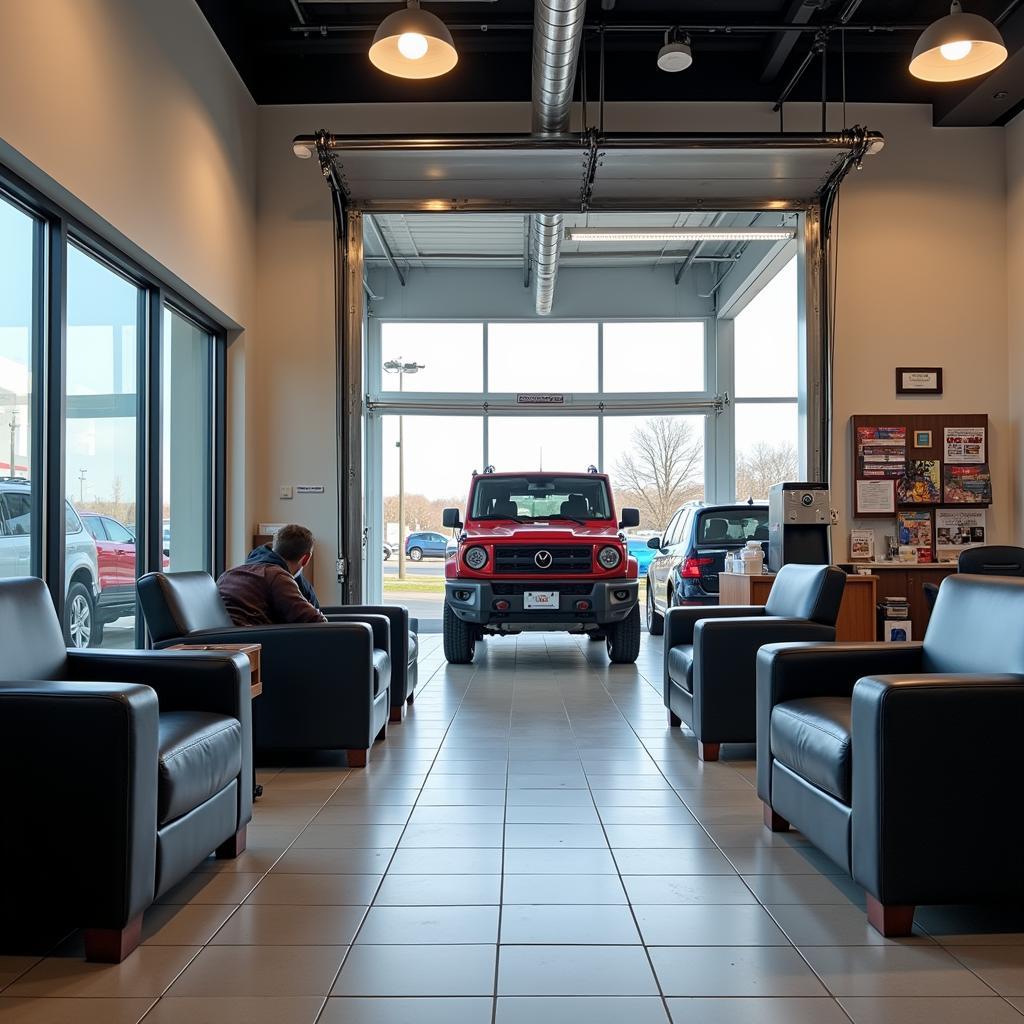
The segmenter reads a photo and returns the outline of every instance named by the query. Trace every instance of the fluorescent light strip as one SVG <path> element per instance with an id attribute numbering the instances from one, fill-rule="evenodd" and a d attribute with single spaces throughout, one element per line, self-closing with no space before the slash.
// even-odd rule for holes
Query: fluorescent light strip
<path id="1" fill-rule="evenodd" d="M 685 242 L 718 241 L 770 241 L 787 240 L 794 237 L 794 230 L 790 228 L 766 229 L 738 228 L 734 229 L 724 228 L 707 229 L 695 228 L 635 229 L 625 228 L 566 228 L 565 240 L 580 242 L 660 242 L 681 241 Z"/>

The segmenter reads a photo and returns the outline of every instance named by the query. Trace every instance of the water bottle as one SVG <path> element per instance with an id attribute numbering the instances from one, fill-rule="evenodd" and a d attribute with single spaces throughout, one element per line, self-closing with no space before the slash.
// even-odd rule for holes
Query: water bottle
<path id="1" fill-rule="evenodd" d="M 763 550 L 759 541 L 749 539 L 740 554 L 742 562 L 742 573 L 749 575 L 762 575 L 764 556 Z"/>

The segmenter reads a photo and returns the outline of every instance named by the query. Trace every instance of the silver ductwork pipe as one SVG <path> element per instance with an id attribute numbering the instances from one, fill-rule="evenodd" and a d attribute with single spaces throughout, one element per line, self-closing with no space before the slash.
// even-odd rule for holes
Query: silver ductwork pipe
<path id="1" fill-rule="evenodd" d="M 573 90 L 586 10 L 586 0 L 535 0 L 534 15 L 532 69 L 532 130 L 535 135 L 545 136 L 566 133 L 569 128 Z M 535 307 L 538 315 L 550 315 L 553 303 L 563 226 L 563 215 L 546 213 L 533 217 L 533 242 Z"/>

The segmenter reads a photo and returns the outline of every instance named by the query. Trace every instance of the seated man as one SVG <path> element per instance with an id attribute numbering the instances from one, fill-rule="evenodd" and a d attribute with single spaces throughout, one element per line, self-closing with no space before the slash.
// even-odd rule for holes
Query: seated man
<path id="1" fill-rule="evenodd" d="M 313 534 L 301 525 L 289 524 L 279 529 L 271 546 L 259 548 L 252 552 L 244 564 L 228 570 L 219 577 L 217 586 L 226 609 L 234 625 L 239 626 L 326 622 L 325 615 L 304 594 L 297 579 L 298 575 L 309 560 L 313 549 Z"/>

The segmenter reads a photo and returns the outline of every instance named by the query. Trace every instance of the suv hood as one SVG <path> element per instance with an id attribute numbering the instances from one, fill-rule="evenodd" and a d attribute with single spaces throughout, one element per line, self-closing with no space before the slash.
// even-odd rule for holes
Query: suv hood
<path id="1" fill-rule="evenodd" d="M 464 529 L 462 542 L 513 542 L 558 544 L 562 543 L 611 541 L 619 539 L 619 531 L 615 523 L 610 520 L 602 523 L 591 522 L 585 525 L 567 521 L 541 522 L 528 524 L 506 523 L 468 523 Z"/>

